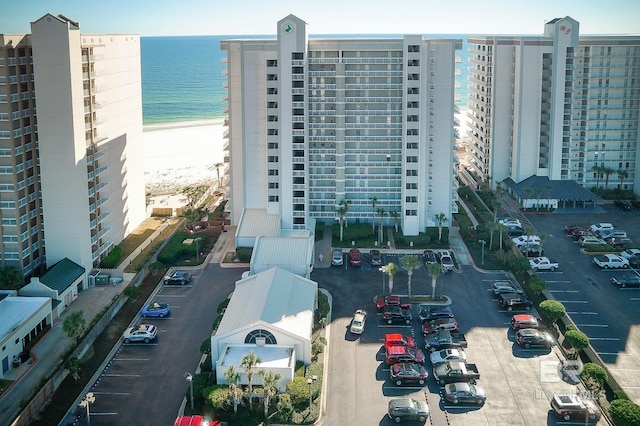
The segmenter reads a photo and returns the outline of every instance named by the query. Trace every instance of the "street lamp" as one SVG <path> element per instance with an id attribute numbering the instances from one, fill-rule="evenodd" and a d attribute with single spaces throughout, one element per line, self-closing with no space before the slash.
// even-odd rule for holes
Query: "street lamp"
<path id="1" fill-rule="evenodd" d="M 86 395 L 81 402 L 79 406 L 86 407 L 87 426 L 88 425 L 90 425 L 90 404 L 95 402 L 95 398 L 94 393 L 90 392 L 86 394 Z"/>
<path id="2" fill-rule="evenodd" d="M 385 288 L 385 273 L 383 268 L 381 267 L 380 266 L 379 271 L 382 272 L 382 296 L 384 296 Z"/>
<path id="3" fill-rule="evenodd" d="M 481 253 L 481 262 L 483 266 L 484 264 L 484 250 L 486 243 L 486 241 L 484 240 L 478 240 L 478 243 L 480 243 L 482 247 Z"/>
<path id="4" fill-rule="evenodd" d="M 309 414 L 311 414 L 312 408 L 312 383 L 318 379 L 317 375 L 314 375 L 309 378 L 308 378 L 307 382 L 309 386 Z"/>
<path id="5" fill-rule="evenodd" d="M 195 238 L 196 248 L 196 263 L 199 264 L 199 238 Z"/>
<path id="6" fill-rule="evenodd" d="M 190 402 L 191 410 L 193 413 L 194 407 L 193 388 L 193 375 L 192 377 L 191 373 L 186 373 L 186 379 L 189 383 L 190 389 Z"/>

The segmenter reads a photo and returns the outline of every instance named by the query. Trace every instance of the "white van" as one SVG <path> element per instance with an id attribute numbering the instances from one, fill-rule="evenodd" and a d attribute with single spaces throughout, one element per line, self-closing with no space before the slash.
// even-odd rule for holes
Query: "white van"
<path id="1" fill-rule="evenodd" d="M 595 236 L 581 236 L 579 240 L 579 244 L 584 247 L 584 246 L 589 245 L 606 245 L 605 241 Z"/>
<path id="2" fill-rule="evenodd" d="M 536 235 L 531 235 L 529 236 L 523 235 L 512 239 L 513 244 L 518 248 L 524 247 L 539 246 L 540 244 L 540 237 Z"/>
<path id="3" fill-rule="evenodd" d="M 590 226 L 590 231 L 595 233 L 598 234 L 603 231 L 606 230 L 613 230 L 614 226 L 610 223 L 597 223 Z"/>

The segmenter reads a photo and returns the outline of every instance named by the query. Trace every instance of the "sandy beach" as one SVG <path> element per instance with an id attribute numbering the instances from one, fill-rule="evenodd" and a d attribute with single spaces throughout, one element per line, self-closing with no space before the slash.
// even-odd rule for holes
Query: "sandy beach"
<path id="1" fill-rule="evenodd" d="M 146 125 L 143 129 L 144 166 L 146 191 L 155 193 L 170 192 L 185 186 L 197 183 L 212 181 L 218 178 L 214 164 L 223 162 L 224 128 L 222 119 L 212 120 L 171 123 L 155 125 Z"/>

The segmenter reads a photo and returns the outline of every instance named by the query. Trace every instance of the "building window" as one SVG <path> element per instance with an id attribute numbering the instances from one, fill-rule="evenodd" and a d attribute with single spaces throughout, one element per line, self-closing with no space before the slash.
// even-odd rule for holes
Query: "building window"
<path id="1" fill-rule="evenodd" d="M 407 171 L 406 169 L 406 176 L 416 176 L 418 175 L 417 170 L 408 169 Z"/>
<path id="2" fill-rule="evenodd" d="M 247 334 L 245 338 L 245 344 L 256 344 L 258 339 L 264 339 L 265 344 L 277 344 L 277 341 L 274 335 L 270 332 L 262 329 L 257 329 L 259 330 L 254 330 Z"/>
<path id="3" fill-rule="evenodd" d="M 417 187 L 417 183 L 406 183 L 406 189 L 418 189 Z"/>
<path id="4" fill-rule="evenodd" d="M 268 175 L 271 176 L 278 176 L 279 174 L 278 169 L 271 169 L 268 171 Z"/>
<path id="5" fill-rule="evenodd" d="M 279 201 L 279 197 L 277 196 L 269 196 L 269 202 L 277 202 Z"/>
<path id="6" fill-rule="evenodd" d="M 408 216 L 417 216 L 417 210 L 415 210 L 409 209 L 405 211 L 405 215 Z"/>
<path id="7" fill-rule="evenodd" d="M 406 162 L 409 163 L 417 163 L 418 161 L 418 157 L 416 156 L 407 156 L 406 158 Z"/>
<path id="8" fill-rule="evenodd" d="M 277 182 L 269 182 L 268 186 L 270 190 L 271 189 L 278 189 L 279 187 L 279 183 Z"/>
<path id="9" fill-rule="evenodd" d="M 304 58 L 304 53 L 302 52 L 292 52 L 292 60 L 303 60 Z"/>
<path id="10" fill-rule="evenodd" d="M 407 129 L 407 136 L 417 136 L 418 134 L 418 129 Z"/>
<path id="11" fill-rule="evenodd" d="M 417 201 L 417 197 L 415 196 L 407 196 L 406 198 L 406 202 L 409 203 L 416 203 Z"/>

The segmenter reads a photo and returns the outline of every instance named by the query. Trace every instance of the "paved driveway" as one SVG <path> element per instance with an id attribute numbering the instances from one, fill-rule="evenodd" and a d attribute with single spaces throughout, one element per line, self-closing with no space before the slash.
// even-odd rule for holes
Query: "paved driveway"
<path id="1" fill-rule="evenodd" d="M 556 420 L 549 412 L 549 399 L 554 392 L 578 393 L 576 386 L 559 381 L 554 369 L 559 358 L 557 350 L 522 349 L 513 343 L 513 333 L 509 327 L 512 312 L 501 310 L 490 288 L 494 281 L 508 278 L 504 273 L 481 273 L 469 266 L 464 266 L 459 273 L 449 273 L 439 279 L 437 290 L 453 298 L 452 309 L 469 343 L 467 351 L 469 362 L 476 364 L 481 375 L 478 385 L 485 389 L 488 397 L 484 407 L 466 406 L 459 407 L 444 403 L 440 396 L 440 386 L 430 377 L 426 387 L 412 386 L 397 387 L 388 380 L 389 371 L 383 360 L 381 347 L 385 333 L 398 332 L 414 336 L 421 348 L 424 342 L 417 316 L 420 307 L 413 306 L 414 321 L 411 326 L 385 325 L 376 313 L 372 298 L 381 292 L 383 276 L 376 268 L 344 268 L 316 269 L 311 276 L 322 287 L 327 288 L 333 296 L 333 317 L 329 336 L 330 344 L 327 377 L 326 413 L 323 424 L 392 424 L 386 415 L 388 401 L 394 397 L 408 396 L 427 401 L 431 412 L 430 425 L 493 425 L 497 424 L 528 425 L 555 424 Z M 355 337 L 346 330 L 354 310 L 363 308 L 370 312 L 364 334 Z M 430 280 L 424 266 L 413 275 L 413 292 L 423 294 L 431 292 Z M 394 294 L 407 294 L 407 274 L 402 270 L 395 276 Z M 384 262 L 397 261 L 397 257 L 385 255 Z M 432 369 L 427 360 L 427 369 Z"/>

